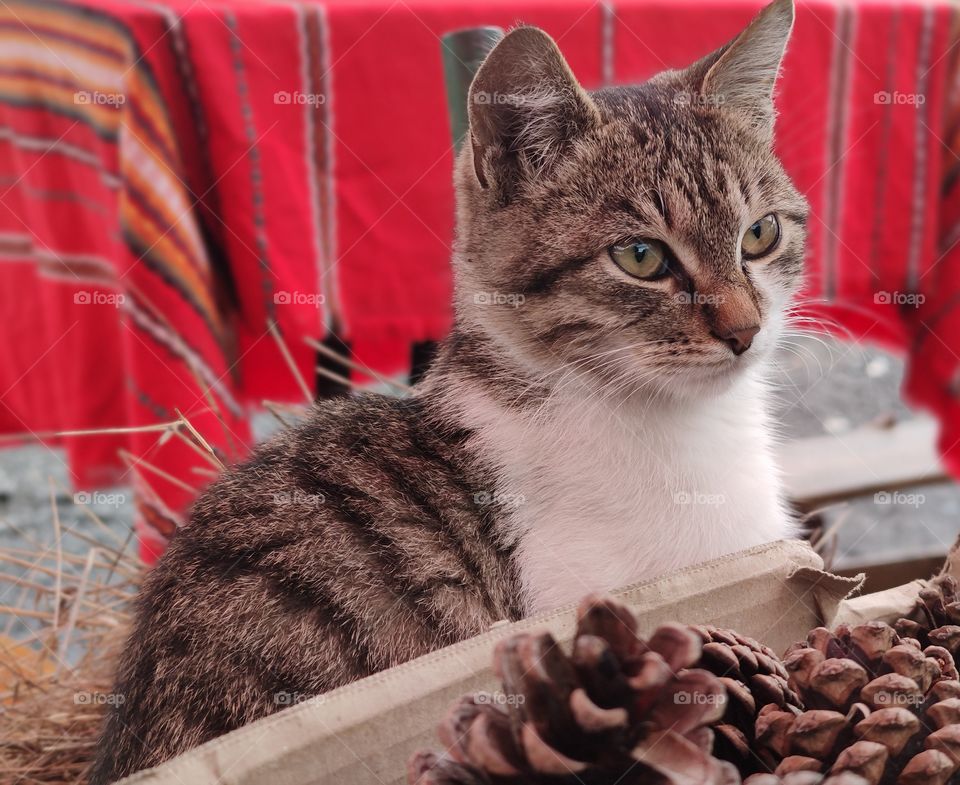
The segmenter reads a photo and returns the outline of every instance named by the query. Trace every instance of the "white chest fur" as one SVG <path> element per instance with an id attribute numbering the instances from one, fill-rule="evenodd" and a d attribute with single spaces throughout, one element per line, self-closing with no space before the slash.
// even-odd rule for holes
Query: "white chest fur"
<path id="1" fill-rule="evenodd" d="M 537 612 L 579 600 L 586 592 L 607 590 L 790 535 L 793 526 L 780 499 L 780 484 L 771 453 L 772 434 L 766 416 L 763 384 L 747 377 L 717 399 L 659 407 L 637 406 L 635 411 L 572 400 L 554 402 L 534 418 L 493 405 L 488 399 L 470 398 L 462 410 L 478 429 L 481 450 L 498 471 L 496 492 L 508 509 L 505 534 L 517 544 L 518 561 L 528 612 Z"/>

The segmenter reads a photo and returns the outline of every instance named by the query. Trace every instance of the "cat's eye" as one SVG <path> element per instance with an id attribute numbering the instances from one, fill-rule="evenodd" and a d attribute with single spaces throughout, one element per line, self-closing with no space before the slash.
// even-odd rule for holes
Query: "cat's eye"
<path id="1" fill-rule="evenodd" d="M 773 250 L 779 241 L 780 237 L 780 226 L 777 217 L 771 213 L 761 218 L 748 228 L 741 240 L 741 250 L 744 259 L 755 259 L 767 254 Z"/>
<path id="2" fill-rule="evenodd" d="M 634 277 L 645 280 L 655 280 L 663 277 L 669 273 L 668 253 L 666 247 L 662 242 L 655 240 L 639 240 L 627 244 L 611 246 L 609 253 L 612 259 L 623 271 Z"/>

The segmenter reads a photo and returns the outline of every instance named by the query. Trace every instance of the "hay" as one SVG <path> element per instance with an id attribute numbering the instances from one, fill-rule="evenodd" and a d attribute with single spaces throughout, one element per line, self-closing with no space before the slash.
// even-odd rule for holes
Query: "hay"
<path id="1" fill-rule="evenodd" d="M 13 599 L 12 604 L 0 605 L 0 618 L 4 623 L 0 631 L 0 782 L 27 785 L 38 783 L 61 785 L 85 783 L 105 712 L 116 698 L 111 694 L 114 666 L 128 628 L 130 603 L 135 594 L 142 566 L 125 542 L 93 545 L 83 556 L 29 543 L 26 548 L 0 548 L 0 597 Z M 83 533 L 67 530 L 61 536 L 90 541 Z M 117 536 L 101 522 L 112 538 Z"/>

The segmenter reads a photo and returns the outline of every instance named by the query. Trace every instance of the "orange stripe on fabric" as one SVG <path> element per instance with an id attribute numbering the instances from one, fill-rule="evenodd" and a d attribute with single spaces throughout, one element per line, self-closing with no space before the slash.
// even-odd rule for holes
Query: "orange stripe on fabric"
<path id="1" fill-rule="evenodd" d="M 45 77 L 52 81 L 64 81 L 75 85 L 75 89 L 89 91 L 95 90 L 104 93 L 114 93 L 113 85 L 95 84 L 85 78 L 82 82 L 78 82 L 76 73 L 49 56 L 43 60 L 36 60 L 24 58 L 9 59 L 5 57 L 0 64 L 5 71 L 29 71 L 30 75 L 24 74 L 25 78 Z M 0 36 L 0 47 L 2 47 L 2 36 Z"/>
<path id="2" fill-rule="evenodd" d="M 121 202 L 121 223 L 139 238 L 143 246 L 149 250 L 149 256 L 160 263 L 165 271 L 201 310 L 205 319 L 219 330 L 222 328 L 214 301 L 211 295 L 211 281 L 197 273 L 196 267 L 166 231 L 168 227 L 160 226 L 154 217 L 143 210 L 131 200 L 124 198 Z"/>
<path id="3" fill-rule="evenodd" d="M 133 69 L 126 77 L 126 89 L 127 97 L 131 100 L 136 100 L 137 109 L 147 118 L 154 133 L 158 135 L 162 141 L 165 148 L 175 155 L 177 148 L 177 143 L 163 101 L 154 88 L 153 84 L 148 80 L 140 69 Z M 169 169 L 172 163 L 163 159 L 158 159 L 164 169 Z M 144 137 L 144 142 L 149 141 L 149 137 Z M 183 173 L 176 173 L 177 178 Z"/>
<path id="4" fill-rule="evenodd" d="M 58 58 L 58 53 L 64 57 L 79 58 L 98 68 L 115 70 L 119 77 L 125 70 L 124 64 L 133 60 L 128 54 L 121 62 L 115 59 L 88 48 L 81 42 L 69 41 L 53 35 L 45 34 L 43 30 L 27 28 L 20 29 L 0 28 L 0 40 L 7 42 L 15 42 L 37 48 L 39 57 Z"/>
<path id="5" fill-rule="evenodd" d="M 0 97 L 31 101 L 39 100 L 47 104 L 61 107 L 73 115 L 86 119 L 92 124 L 112 133 L 116 133 L 120 123 L 120 114 L 117 107 L 93 103 L 79 103 L 76 98 L 77 91 L 71 88 L 52 85 L 42 80 L 25 77 L 8 77 L 0 76 Z"/>
<path id="6" fill-rule="evenodd" d="M 47 8 L 26 3 L 8 2 L 0 4 L 0 19 L 24 25 L 24 32 L 36 41 L 38 37 L 43 39 L 43 27 L 73 39 L 84 39 L 91 44 L 107 49 L 116 58 L 130 59 L 131 50 L 129 39 L 119 27 L 105 20 L 99 21 L 68 6 L 61 8 Z M 74 44 L 58 38 L 57 42 L 115 65 L 113 60 L 83 47 L 81 42 Z M 39 32 L 31 33 L 29 28 L 37 28 Z"/>
<path id="7" fill-rule="evenodd" d="M 186 249 L 193 263 L 193 268 L 196 275 L 205 280 L 209 280 L 209 269 L 202 247 L 196 247 L 195 241 L 200 242 L 197 226 L 193 232 L 179 230 L 187 220 L 194 220 L 193 216 L 195 205 L 185 192 L 183 206 L 179 211 L 173 208 L 169 200 L 158 197 L 158 183 L 144 178 L 144 172 L 129 168 L 124 171 L 126 180 L 131 184 L 132 190 L 146 202 L 146 212 L 158 217 L 151 219 L 156 223 L 159 219 L 161 231 L 178 238 L 180 246 Z M 179 183 L 170 182 L 168 187 L 180 189 Z"/>

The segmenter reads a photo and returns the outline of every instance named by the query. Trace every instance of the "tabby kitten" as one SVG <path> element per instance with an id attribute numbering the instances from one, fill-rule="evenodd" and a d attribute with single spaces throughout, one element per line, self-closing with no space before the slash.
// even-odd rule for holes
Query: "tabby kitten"
<path id="1" fill-rule="evenodd" d="M 533 27 L 516 28 L 488 56 L 470 90 L 470 138 L 457 162 L 456 325 L 416 394 L 404 400 L 368 395 L 318 403 L 305 423 L 280 435 L 211 486 L 142 588 L 136 625 L 119 669 L 116 690 L 126 698 L 109 715 L 91 782 L 100 785 L 168 758 L 282 707 L 294 696 L 314 695 L 483 631 L 498 619 L 514 619 L 576 600 L 588 591 L 608 589 L 791 534 L 774 466 L 763 376 L 790 298 L 800 282 L 807 208 L 772 152 L 773 87 L 793 19 L 791 0 L 776 0 L 733 42 L 685 70 L 663 72 L 644 85 L 587 92 L 578 85 L 552 39 Z"/>

